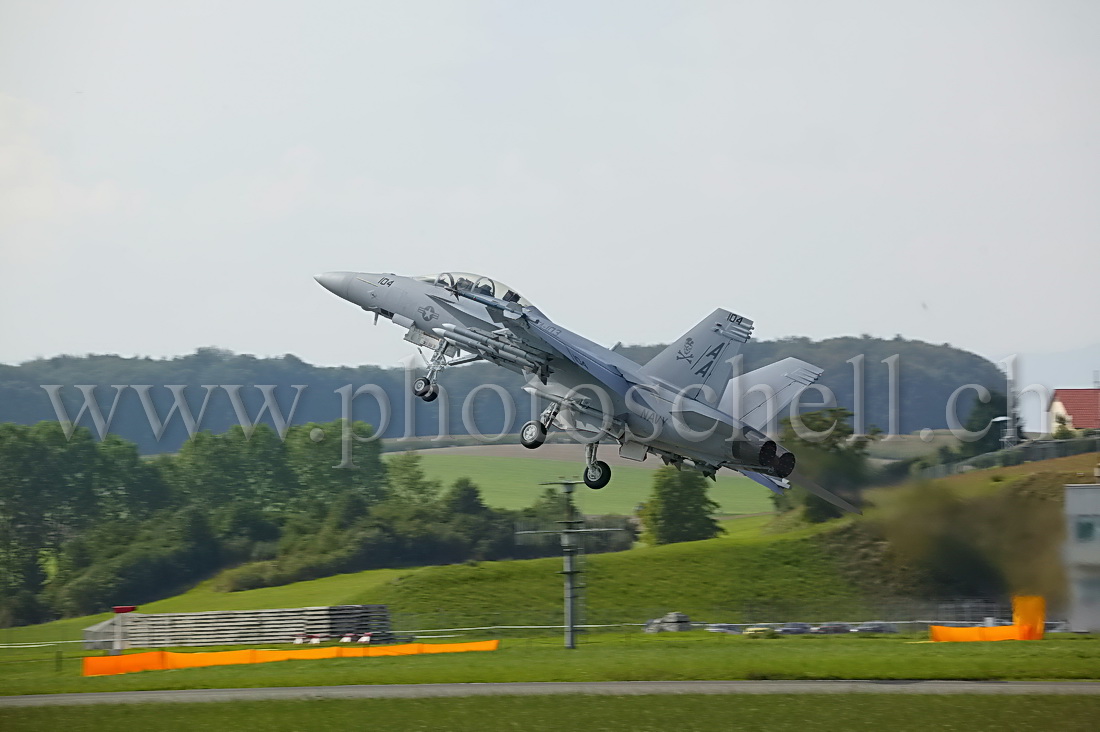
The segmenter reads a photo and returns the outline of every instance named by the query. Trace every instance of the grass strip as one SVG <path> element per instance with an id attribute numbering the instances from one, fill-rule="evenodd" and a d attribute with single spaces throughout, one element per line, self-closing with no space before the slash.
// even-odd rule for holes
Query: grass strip
<path id="1" fill-rule="evenodd" d="M 1094 730 L 1100 707 L 1100 698 L 1075 696 L 861 695 L 781 695 L 573 696 L 566 698 L 546 696 L 354 700 L 304 700 L 185 704 L 142 704 L 28 708 L 0 710 L 0 727 L 7 732 L 48 729 L 83 730 L 134 729 L 179 730 L 214 729 L 272 732 L 313 729 L 451 730 L 457 732 L 558 731 L 568 726 L 612 732 L 743 730 L 889 730 L 900 732 L 936 729 L 995 730 Z"/>
<path id="2" fill-rule="evenodd" d="M 976 643 L 914 643 L 895 638 L 797 636 L 770 640 L 702 633 L 647 635 L 636 632 L 590 635 L 576 651 L 563 650 L 560 638 L 507 639 L 497 652 L 410 657 L 290 661 L 247 666 L 232 666 L 143 672 L 110 677 L 81 678 L 78 658 L 65 658 L 59 671 L 53 662 L 30 660 L 0 664 L 0 695 L 166 689 L 301 686 L 344 684 L 396 684 L 543 681 L 619 681 L 741 679 L 810 679 L 1091 680 L 1100 678 L 1100 640 L 1094 637 L 1071 637 L 1053 640 Z"/>

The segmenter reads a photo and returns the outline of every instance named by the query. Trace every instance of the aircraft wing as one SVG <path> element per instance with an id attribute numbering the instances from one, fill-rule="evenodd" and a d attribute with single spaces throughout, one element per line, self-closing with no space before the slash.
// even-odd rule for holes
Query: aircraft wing
<path id="1" fill-rule="evenodd" d="M 529 306 L 526 321 L 532 332 L 567 359 L 584 370 L 620 396 L 625 396 L 630 386 L 618 367 L 598 355 L 592 343 L 566 329 L 556 325 L 535 308 Z"/>

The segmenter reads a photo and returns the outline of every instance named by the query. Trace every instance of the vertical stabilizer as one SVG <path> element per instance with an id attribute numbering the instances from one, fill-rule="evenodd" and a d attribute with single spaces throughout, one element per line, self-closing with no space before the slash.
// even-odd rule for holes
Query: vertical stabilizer
<path id="1" fill-rule="evenodd" d="M 715 396 L 723 390 L 733 374 L 733 366 L 730 362 L 739 352 L 741 345 L 750 339 L 753 328 L 753 321 L 724 309 L 720 308 L 704 319 L 642 367 L 641 372 L 678 389 L 686 389 L 683 395 L 687 398 L 701 398 L 702 386 L 710 386 Z"/>

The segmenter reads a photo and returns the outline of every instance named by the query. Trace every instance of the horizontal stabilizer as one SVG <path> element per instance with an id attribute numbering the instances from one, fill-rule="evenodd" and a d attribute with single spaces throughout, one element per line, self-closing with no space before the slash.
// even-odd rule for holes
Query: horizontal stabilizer
<path id="1" fill-rule="evenodd" d="M 858 514 L 863 514 L 857 507 L 823 488 L 801 474 L 797 474 L 791 478 L 800 487 L 847 512 Z M 790 485 L 788 481 L 752 471 L 740 470 L 742 474 L 754 481 L 766 487 L 774 493 L 783 495 Z"/>
<path id="2" fill-rule="evenodd" d="M 785 490 L 786 482 L 770 476 L 758 473 L 752 471 L 742 470 L 742 474 L 754 481 L 764 486 L 773 492 L 779 495 L 783 495 Z"/>
<path id="3" fill-rule="evenodd" d="M 799 359 L 789 357 L 729 380 L 719 402 L 719 407 L 744 424 L 761 431 L 767 431 L 783 409 L 791 403 L 803 388 L 815 382 L 822 373 L 822 369 Z"/>
<path id="4" fill-rule="evenodd" d="M 683 393 L 685 398 L 698 398 L 703 386 L 708 385 L 716 392 L 731 378 L 733 366 L 730 362 L 738 353 L 742 344 L 750 339 L 753 328 L 753 321 L 724 309 L 719 308 L 666 348 L 642 367 L 641 373 L 678 389 L 692 387 Z"/>
<path id="5" fill-rule="evenodd" d="M 851 513 L 862 514 L 860 509 L 836 495 L 818 485 L 804 476 L 797 473 L 791 478 L 797 485 L 831 504 Z"/>

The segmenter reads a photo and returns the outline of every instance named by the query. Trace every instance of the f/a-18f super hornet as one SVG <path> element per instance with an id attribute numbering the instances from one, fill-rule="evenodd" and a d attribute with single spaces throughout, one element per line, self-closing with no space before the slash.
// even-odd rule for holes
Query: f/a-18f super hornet
<path id="1" fill-rule="evenodd" d="M 790 357 L 745 374 L 734 374 L 739 349 L 751 336 L 754 321 L 720 307 L 644 365 L 584 338 L 558 324 L 511 287 L 487 277 L 458 271 L 417 277 L 335 270 L 314 278 L 334 294 L 407 329 L 405 340 L 433 350 L 425 375 L 413 381 L 413 393 L 429 403 L 439 396 L 436 376 L 447 367 L 485 360 L 525 376 L 525 388 L 549 403 L 539 418 L 522 425 L 520 443 L 533 450 L 543 444 L 550 428 L 567 430 L 585 444 L 584 482 L 593 489 L 603 488 L 611 479 L 611 468 L 597 457 L 600 440 L 618 442 L 620 457 L 640 461 L 651 454 L 676 467 L 690 466 L 712 479 L 721 467 L 738 471 L 779 494 L 786 490 L 796 463 L 795 455 L 764 434 L 770 422 L 804 387 L 818 380 L 822 369 Z M 851 504 L 804 479 L 795 478 L 800 485 L 845 510 L 857 511 Z"/>

